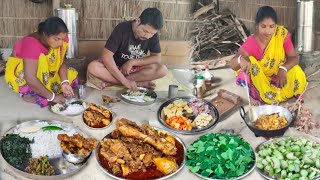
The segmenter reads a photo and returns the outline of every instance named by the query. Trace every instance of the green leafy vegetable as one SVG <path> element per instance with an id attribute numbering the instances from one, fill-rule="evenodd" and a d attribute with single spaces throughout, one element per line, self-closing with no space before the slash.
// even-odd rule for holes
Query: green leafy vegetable
<path id="1" fill-rule="evenodd" d="M 41 128 L 43 131 L 52 130 L 63 130 L 61 127 L 57 126 L 45 126 Z"/>
<path id="2" fill-rule="evenodd" d="M 211 133 L 202 136 L 188 147 L 187 154 L 187 160 L 186 165 L 190 170 L 191 172 L 199 174 L 204 177 L 214 178 L 219 179 L 230 179 L 241 176 L 246 173 L 254 166 L 255 162 L 255 158 L 254 153 L 252 149 L 249 144 L 239 137 L 234 135 L 219 133 Z"/>
<path id="3" fill-rule="evenodd" d="M 152 98 L 152 99 L 156 99 L 157 98 L 157 94 L 155 92 L 151 91 L 147 91 L 145 95 L 146 96 L 148 96 Z"/>
<path id="4" fill-rule="evenodd" d="M 21 137 L 19 135 L 15 134 L 8 134 L 3 138 L 2 138 L 0 142 L 1 152 L 4 158 L 10 164 L 15 166 L 23 164 L 25 162 L 32 156 L 30 147 L 30 143 L 34 143 L 27 138 Z"/>
<path id="5" fill-rule="evenodd" d="M 83 101 L 79 100 L 75 101 L 72 102 L 68 104 L 72 105 L 77 104 L 82 106 L 83 105 Z"/>

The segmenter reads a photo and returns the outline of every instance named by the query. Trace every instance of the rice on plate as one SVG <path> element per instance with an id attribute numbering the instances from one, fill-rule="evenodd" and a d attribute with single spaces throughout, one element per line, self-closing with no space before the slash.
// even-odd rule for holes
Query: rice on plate
<path id="1" fill-rule="evenodd" d="M 34 142 L 30 144 L 33 159 L 34 158 L 38 158 L 41 156 L 49 155 L 49 158 L 53 158 L 60 157 L 62 153 L 62 150 L 60 146 L 60 142 L 57 138 L 58 134 L 66 134 L 70 136 L 71 136 L 77 132 L 73 129 L 55 130 L 42 131 L 41 129 L 35 132 L 30 133 L 22 131 L 22 127 L 18 128 L 20 129 L 15 129 L 12 134 L 17 134 L 21 136 L 29 139 Z M 40 126 L 42 127 L 51 125 L 45 122 L 40 122 L 36 124 L 36 126 Z M 62 127 L 58 125 L 54 125 L 60 127 Z"/>
<path id="2" fill-rule="evenodd" d="M 67 100 L 65 104 L 64 105 L 59 103 L 57 103 L 49 107 L 51 110 L 53 112 L 57 114 L 70 116 L 82 114 L 80 113 L 84 112 L 87 107 L 86 103 L 81 100 L 77 100 L 74 98 Z M 67 106 L 66 109 L 65 108 L 64 110 L 65 106 Z"/>

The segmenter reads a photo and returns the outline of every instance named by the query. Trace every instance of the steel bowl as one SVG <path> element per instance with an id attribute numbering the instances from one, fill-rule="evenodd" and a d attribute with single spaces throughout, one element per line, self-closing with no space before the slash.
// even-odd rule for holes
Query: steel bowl
<path id="1" fill-rule="evenodd" d="M 88 125 L 85 121 L 84 116 L 84 112 L 90 109 L 88 108 L 83 112 L 82 117 L 82 121 L 85 125 L 87 127 L 90 129 L 98 130 L 108 128 L 113 122 L 116 116 L 116 113 L 107 108 L 105 109 L 108 109 L 110 111 L 111 115 L 111 119 L 109 124 L 105 126 L 101 127 L 93 127 Z"/>
<path id="2" fill-rule="evenodd" d="M 91 150 L 87 155 L 79 154 L 74 154 L 64 151 L 62 153 L 63 158 L 67 161 L 74 164 L 77 164 L 85 162 L 91 154 Z"/>
<path id="3" fill-rule="evenodd" d="M 264 137 L 269 137 L 282 136 L 289 127 L 294 121 L 296 118 L 296 113 L 292 113 L 287 109 L 281 106 L 271 105 L 261 105 L 263 106 L 252 107 L 253 119 L 254 120 L 250 120 L 248 110 L 246 113 L 244 107 L 241 107 L 240 111 L 240 115 L 246 124 L 249 128 L 255 135 L 257 137 L 261 136 Z M 282 128 L 274 130 L 268 130 L 258 129 L 258 128 L 254 126 L 255 121 L 262 115 L 269 115 L 274 113 L 279 113 L 280 116 L 285 116 L 285 117 L 288 122 L 286 126 Z"/>

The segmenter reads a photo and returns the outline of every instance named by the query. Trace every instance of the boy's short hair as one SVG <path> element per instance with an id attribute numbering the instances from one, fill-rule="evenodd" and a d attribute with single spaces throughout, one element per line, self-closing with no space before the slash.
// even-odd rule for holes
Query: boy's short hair
<path id="1" fill-rule="evenodd" d="M 160 30 L 163 26 L 163 18 L 162 14 L 160 10 L 156 8 L 147 8 L 142 12 L 140 16 L 141 24 L 143 24 L 143 25 L 147 24 L 151 26 L 157 30 Z"/>

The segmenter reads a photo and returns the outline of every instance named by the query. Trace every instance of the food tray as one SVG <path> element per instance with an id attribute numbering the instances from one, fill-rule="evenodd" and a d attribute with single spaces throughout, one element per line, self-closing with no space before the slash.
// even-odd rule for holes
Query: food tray
<path id="1" fill-rule="evenodd" d="M 186 147 L 182 140 L 178 137 L 173 134 L 166 131 L 160 128 L 153 127 L 154 129 L 159 130 L 166 133 L 170 134 L 171 136 L 175 138 L 177 144 L 177 141 L 182 148 L 181 151 L 183 151 L 179 153 L 183 158 L 182 162 L 180 163 L 177 171 L 171 174 L 169 174 L 160 178 L 152 179 L 155 180 L 163 180 L 173 176 L 179 172 L 180 171 L 181 171 L 185 164 L 186 160 Z M 106 169 L 102 164 L 102 162 L 100 158 L 100 153 L 101 144 L 99 144 L 96 149 L 95 152 L 95 156 L 98 164 L 100 168 L 105 173 L 114 179 L 121 180 L 128 180 L 125 178 L 119 177 L 113 174 Z M 102 138 L 102 140 L 105 138 L 110 138 L 112 132 Z M 148 173 L 148 170 L 147 171 Z"/>
<path id="2" fill-rule="evenodd" d="M 179 130 L 173 128 L 166 124 L 164 117 L 163 109 L 171 103 L 175 102 L 174 101 L 182 99 L 183 100 L 188 102 L 193 99 L 197 99 L 193 97 L 178 97 L 169 100 L 162 104 L 158 110 L 157 115 L 158 119 L 162 125 L 163 125 L 171 131 L 181 134 L 191 134 L 189 135 L 201 133 L 206 131 L 214 127 L 218 122 L 219 118 L 219 114 L 217 108 L 209 102 L 203 99 L 201 99 L 204 103 L 208 105 L 211 112 L 212 119 L 210 123 L 207 126 L 203 127 L 196 127 L 198 126 L 193 127 L 191 131 Z"/>
<path id="3" fill-rule="evenodd" d="M 82 169 L 87 165 L 87 161 L 82 162 L 84 163 L 74 164 L 70 163 L 63 158 L 61 153 L 61 157 L 51 158 L 49 156 L 49 161 L 55 170 L 56 175 L 52 176 L 46 176 L 30 174 L 24 171 L 27 165 L 27 163 L 22 164 L 24 165 L 18 166 L 14 166 L 10 164 L 4 159 L 7 163 L 9 167 L 11 167 L 14 171 L 23 176 L 29 178 L 33 179 L 46 180 L 53 180 L 65 178 L 71 176 L 76 173 L 80 171 Z M 50 125 L 61 126 L 64 130 L 68 131 L 72 130 L 77 131 L 75 132 L 81 134 L 85 137 L 88 137 L 88 135 L 75 127 L 71 124 L 66 123 L 58 121 L 48 120 L 34 120 L 30 121 L 24 122 L 8 130 L 4 135 L 8 134 L 12 134 L 15 130 L 17 130 L 22 127 L 31 126 L 35 126 L 39 124 L 46 122 Z M 2 151 L 0 155 L 4 158 L 2 154 Z M 88 158 L 90 158 L 90 154 Z"/>
<path id="4" fill-rule="evenodd" d="M 141 106 L 153 104 L 156 100 L 157 98 L 157 94 L 153 91 L 145 88 L 139 87 L 137 91 L 141 92 L 143 94 L 139 96 L 132 96 L 132 98 L 126 96 L 128 89 L 124 89 L 120 91 L 120 95 L 121 99 L 128 103 L 136 105 L 143 105 Z M 150 101 L 145 101 L 144 98 L 146 93 L 151 94 L 155 97 Z"/>

